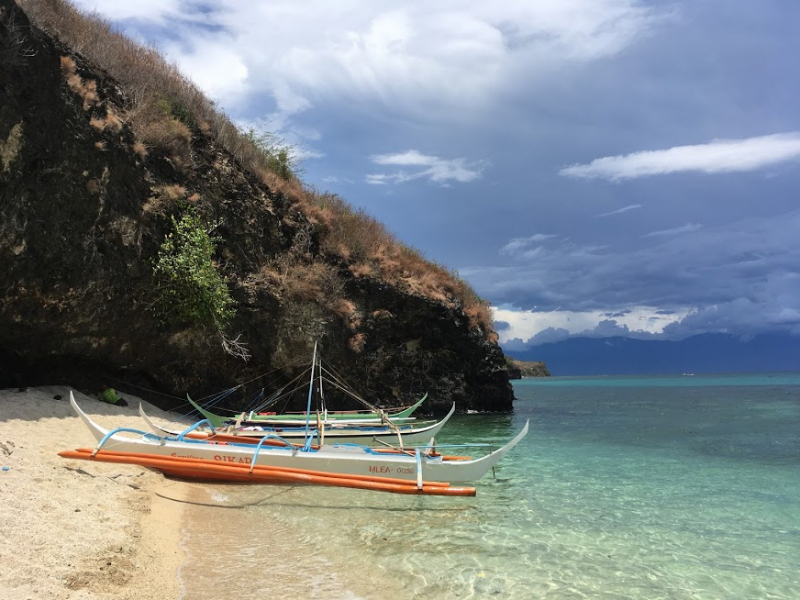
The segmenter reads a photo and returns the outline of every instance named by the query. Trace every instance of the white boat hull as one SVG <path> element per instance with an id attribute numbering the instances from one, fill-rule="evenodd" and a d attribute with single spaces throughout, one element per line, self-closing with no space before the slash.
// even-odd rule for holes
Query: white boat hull
<path id="1" fill-rule="evenodd" d="M 251 464 L 341 474 L 453 483 L 477 481 L 496 465 L 528 433 L 528 424 L 506 445 L 481 458 L 465 460 L 448 460 L 444 457 L 423 454 L 388 452 L 384 450 L 357 445 L 326 445 L 317 450 L 303 450 L 293 447 L 262 446 L 256 449 L 253 444 L 220 444 L 160 437 L 150 434 L 133 437 L 119 433 L 108 436 L 109 432 L 92 421 L 80 408 L 71 393 L 71 405 L 99 442 L 108 437 L 101 449 L 113 451 L 161 456 L 204 459 L 224 463 Z"/>

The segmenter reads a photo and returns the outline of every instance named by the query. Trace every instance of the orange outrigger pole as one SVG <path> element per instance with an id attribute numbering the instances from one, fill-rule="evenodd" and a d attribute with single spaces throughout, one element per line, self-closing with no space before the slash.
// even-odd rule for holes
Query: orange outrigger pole
<path id="1" fill-rule="evenodd" d="M 416 482 L 402 479 L 342 474 L 335 474 L 302 469 L 234 463 L 221 463 L 209 460 L 182 457 L 156 456 L 150 454 L 82 449 L 62 451 L 58 455 L 64 458 L 137 465 L 155 469 L 169 476 L 184 478 L 257 483 L 301 483 L 379 491 L 404 494 L 454 496 L 476 496 L 475 487 L 453 487 L 447 482 L 423 482 L 421 486 Z"/>

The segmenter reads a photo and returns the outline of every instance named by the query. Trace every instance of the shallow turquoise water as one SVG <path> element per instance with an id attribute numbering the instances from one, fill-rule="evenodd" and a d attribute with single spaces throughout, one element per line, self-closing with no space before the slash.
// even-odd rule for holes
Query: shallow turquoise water
<path id="1" fill-rule="evenodd" d="M 530 418 L 531 434 L 502 462 L 496 478 L 479 481 L 477 498 L 418 498 L 339 489 L 277 486 L 265 487 L 197 486 L 199 505 L 189 511 L 186 546 L 190 559 L 182 570 L 186 599 L 248 597 L 269 598 L 301 593 L 308 598 L 511 599 L 799 599 L 800 588 L 800 374 L 701 377 L 554 378 L 517 381 L 514 416 L 461 415 L 441 433 L 440 443 L 506 440 Z"/>

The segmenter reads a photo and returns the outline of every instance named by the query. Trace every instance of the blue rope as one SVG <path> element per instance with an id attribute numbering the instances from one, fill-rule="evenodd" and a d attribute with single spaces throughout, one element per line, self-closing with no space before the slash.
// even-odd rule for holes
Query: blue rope
<path id="1" fill-rule="evenodd" d="M 307 435 L 307 438 L 302 450 L 305 452 L 307 452 L 311 450 L 311 444 L 314 438 L 318 433 L 318 430 L 314 429 L 310 431 L 310 435 Z"/>
<path id="2" fill-rule="evenodd" d="M 233 393 L 238 389 L 238 386 L 233 388 L 228 389 L 218 395 L 210 401 L 203 405 L 204 408 L 210 408 L 214 406 Z"/>
<path id="3" fill-rule="evenodd" d="M 255 407 L 260 401 L 264 395 L 264 390 L 263 387 L 250 403 L 244 410 L 247 412 L 251 410 L 256 410 Z"/>

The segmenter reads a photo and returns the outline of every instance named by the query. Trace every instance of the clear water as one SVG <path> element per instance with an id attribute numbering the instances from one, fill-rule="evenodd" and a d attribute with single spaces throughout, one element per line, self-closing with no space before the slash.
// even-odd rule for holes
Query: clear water
<path id="1" fill-rule="evenodd" d="M 441 433 L 440 443 L 507 439 L 530 418 L 532 432 L 501 464 L 496 477 L 477 482 L 477 498 L 419 498 L 332 488 L 273 486 L 195 486 L 197 506 L 189 508 L 185 544 L 190 558 L 181 570 L 186 599 L 286 597 L 368 599 L 388 598 L 451 600 L 469 598 L 526 599 L 756 599 L 797 600 L 800 596 L 800 374 L 777 375 L 526 379 L 515 383 L 516 400 L 514 416 L 461 415 Z"/>

